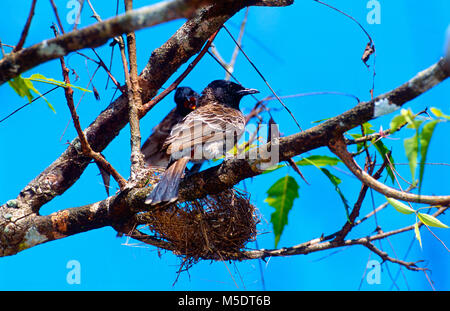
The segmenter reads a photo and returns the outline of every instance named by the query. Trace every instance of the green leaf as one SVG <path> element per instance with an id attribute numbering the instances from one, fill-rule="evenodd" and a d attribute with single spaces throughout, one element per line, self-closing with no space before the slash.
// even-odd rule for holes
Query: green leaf
<path id="1" fill-rule="evenodd" d="M 287 166 L 283 164 L 277 164 L 275 165 L 270 167 L 264 170 L 262 173 L 263 174 L 271 173 L 272 172 L 279 169 L 280 168 Z"/>
<path id="2" fill-rule="evenodd" d="M 413 182 L 415 178 L 415 172 L 417 165 L 417 161 L 419 145 L 418 134 L 416 133 L 413 137 L 405 139 L 404 140 L 404 144 L 405 152 L 409 162 L 410 171 L 411 171 L 412 178 Z"/>
<path id="3" fill-rule="evenodd" d="M 413 121 L 415 117 L 412 112 L 411 109 L 401 109 L 401 115 L 404 116 L 406 122 L 413 124 Z"/>
<path id="4" fill-rule="evenodd" d="M 413 120 L 412 123 L 408 123 L 407 128 L 411 129 L 415 129 L 418 130 L 424 121 L 425 120 Z"/>
<path id="5" fill-rule="evenodd" d="M 383 161 L 385 160 L 390 151 L 384 144 L 381 140 L 377 140 L 374 144 L 375 147 L 382 157 Z M 390 165 L 388 164 L 386 167 L 388 173 L 393 183 L 395 180 L 395 178 L 394 173 Z M 395 170 L 395 162 L 392 156 L 392 153 L 391 153 L 388 158 L 390 163 Z"/>
<path id="6" fill-rule="evenodd" d="M 310 122 L 313 124 L 317 123 L 321 123 L 322 122 L 331 119 L 329 118 L 326 118 L 322 119 Z"/>
<path id="7" fill-rule="evenodd" d="M 422 221 L 425 225 L 429 226 L 441 228 L 449 228 L 448 226 L 444 224 L 432 215 L 422 213 L 418 213 L 417 215 L 421 222 Z"/>
<path id="8" fill-rule="evenodd" d="M 72 84 L 67 84 L 63 81 L 56 80 L 52 78 L 48 78 L 41 74 L 37 73 L 32 75 L 28 78 L 24 78 L 31 81 L 40 82 L 49 84 L 66 88 L 67 87 L 71 87 L 85 92 L 89 92 L 92 93 L 92 91 Z"/>
<path id="9" fill-rule="evenodd" d="M 310 159 L 314 156 L 302 159 L 313 165 L 325 174 L 330 181 L 334 186 L 336 191 L 340 197 L 344 205 L 346 213 L 347 219 L 349 219 L 349 210 L 350 208 L 347 200 L 342 192 L 339 187 L 339 185 L 342 181 L 336 176 L 331 173 L 326 169 L 319 166 L 318 164 L 322 164 L 325 162 L 315 161 Z M 336 164 L 341 161 L 339 159 L 330 157 L 322 156 L 318 156 L 328 158 L 327 162 L 335 163 L 335 166 Z"/>
<path id="10" fill-rule="evenodd" d="M 401 202 L 397 200 L 392 198 L 386 197 L 386 198 L 390 205 L 391 205 L 399 212 L 403 214 L 410 214 L 415 213 L 415 210 Z"/>
<path id="11" fill-rule="evenodd" d="M 414 231 L 416 239 L 418 240 L 421 248 L 422 248 L 422 244 L 420 232 L 418 223 L 416 222 L 414 225 Z"/>
<path id="12" fill-rule="evenodd" d="M 288 215 L 293 205 L 295 199 L 299 197 L 298 192 L 299 186 L 293 177 L 287 175 L 277 181 L 268 189 L 267 194 L 268 196 L 265 200 L 266 203 L 275 208 L 275 210 L 271 216 L 271 222 L 273 226 L 275 237 L 275 246 L 276 248 L 280 238 L 285 226 L 288 222 Z"/>
<path id="13" fill-rule="evenodd" d="M 8 81 L 8 83 L 19 96 L 23 98 L 23 97 L 27 97 L 27 98 L 30 103 L 33 98 L 33 96 L 28 85 L 27 86 L 26 80 L 20 75 Z"/>
<path id="14" fill-rule="evenodd" d="M 44 100 L 52 111 L 56 113 L 54 108 L 53 107 L 43 95 L 35 88 L 33 84 L 29 78 L 24 78 L 21 76 L 19 76 L 15 78 L 8 81 L 9 85 L 14 89 L 19 96 L 24 97 L 26 96 L 29 102 L 33 101 L 33 96 L 31 92 L 32 91 L 44 99 Z"/>
<path id="15" fill-rule="evenodd" d="M 419 175 L 419 193 L 420 193 L 422 181 L 424 173 L 425 165 L 426 160 L 430 141 L 434 131 L 436 124 L 440 121 L 436 120 L 434 120 L 425 124 L 420 134 L 420 151 L 421 157 L 419 167 L 420 168 Z"/>
<path id="16" fill-rule="evenodd" d="M 444 115 L 440 109 L 433 107 L 430 108 L 430 109 L 433 114 L 437 117 L 439 118 L 443 116 Z"/>
<path id="17" fill-rule="evenodd" d="M 34 91 L 35 93 L 39 95 L 39 97 L 42 97 L 47 104 L 50 109 L 55 113 L 56 113 L 55 109 L 54 108 L 46 98 L 36 89 L 31 81 L 32 80 L 29 80 L 25 79 L 25 82 L 29 88 L 30 89 Z"/>
<path id="18" fill-rule="evenodd" d="M 398 130 L 399 128 L 407 122 L 405 116 L 400 114 L 400 115 L 395 116 L 391 121 L 390 124 L 390 128 L 391 134 Z"/>
<path id="19" fill-rule="evenodd" d="M 357 146 L 357 152 L 359 152 L 364 146 L 364 142 L 361 142 L 356 144 Z M 350 134 L 350 135 L 353 139 L 357 139 L 362 137 L 362 135 L 360 134 Z"/>
<path id="20" fill-rule="evenodd" d="M 372 125 L 371 124 L 366 122 L 362 126 L 364 131 L 364 135 L 367 135 L 375 133 L 375 130 L 372 129 Z"/>
<path id="21" fill-rule="evenodd" d="M 327 165 L 334 166 L 341 162 L 341 160 L 335 157 L 326 156 L 318 155 L 313 155 L 306 158 L 304 158 L 296 162 L 295 163 L 299 166 L 309 166 L 313 165 L 318 167 Z M 265 170 L 263 173 L 264 174 L 272 172 L 278 169 L 287 166 L 283 164 L 277 164 Z"/>
<path id="22" fill-rule="evenodd" d="M 450 116 L 444 114 L 440 109 L 433 107 L 429 109 L 432 111 L 431 112 L 438 118 L 444 118 L 450 120 Z"/>
<path id="23" fill-rule="evenodd" d="M 346 213 L 347 219 L 349 219 L 349 213 L 350 207 L 347 200 L 344 195 L 340 188 L 339 187 L 339 183 L 340 185 L 342 181 L 336 176 L 330 173 L 329 170 L 328 170 L 324 168 L 320 168 L 320 169 L 328 178 L 333 185 L 334 185 L 335 189 L 344 205 Z"/>
<path id="24" fill-rule="evenodd" d="M 313 155 L 306 158 L 304 158 L 296 162 L 297 165 L 302 166 L 312 165 L 319 166 L 327 166 L 325 165 L 336 166 L 339 162 L 340 164 L 341 160 L 335 157 L 326 156 L 318 155 Z"/>

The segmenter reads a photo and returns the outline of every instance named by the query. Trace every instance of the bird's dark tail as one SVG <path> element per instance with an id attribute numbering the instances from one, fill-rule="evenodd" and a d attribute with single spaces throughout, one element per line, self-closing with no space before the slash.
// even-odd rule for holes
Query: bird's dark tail
<path id="1" fill-rule="evenodd" d="M 162 175 L 157 185 L 148 196 L 145 201 L 146 204 L 157 205 L 163 203 L 167 204 L 176 201 L 178 194 L 179 184 L 187 164 L 189 162 L 189 158 L 183 157 L 170 164 L 166 171 Z"/>

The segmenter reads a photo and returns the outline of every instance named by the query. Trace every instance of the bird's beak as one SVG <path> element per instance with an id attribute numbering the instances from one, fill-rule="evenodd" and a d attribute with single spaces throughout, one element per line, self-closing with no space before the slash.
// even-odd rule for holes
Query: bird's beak
<path id="1" fill-rule="evenodd" d="M 244 89 L 239 91 L 238 90 L 237 94 L 243 96 L 257 93 L 261 93 L 256 89 Z"/>

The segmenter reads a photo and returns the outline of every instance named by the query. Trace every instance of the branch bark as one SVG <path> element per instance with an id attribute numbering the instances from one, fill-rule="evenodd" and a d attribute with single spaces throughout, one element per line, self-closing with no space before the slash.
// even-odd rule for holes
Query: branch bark
<path id="1" fill-rule="evenodd" d="M 224 1 L 216 5 L 201 9 L 190 19 L 164 44 L 153 52 L 147 65 L 139 77 L 139 83 L 143 102 L 148 102 L 179 67 L 191 57 L 200 51 L 203 45 L 209 37 L 221 27 L 224 22 L 242 8 L 246 4 L 239 1 Z M 56 196 L 62 194 L 76 182 L 89 163 L 90 159 L 81 153 L 80 142 L 77 137 L 69 146 L 66 151 L 20 192 L 17 199 L 20 206 L 37 210 Z M 85 131 L 86 138 L 94 151 L 101 152 L 118 135 L 120 131 L 128 122 L 128 97 L 123 94 L 107 107 Z M 145 115 L 141 114 L 140 118 Z"/>
<path id="2" fill-rule="evenodd" d="M 25 188 L 21 192 L 17 198 L 2 206 L 2 215 L 10 215 L 0 219 L 0 227 L 6 229 L 0 236 L 0 255 L 10 255 L 19 251 L 50 240 L 107 225 L 115 226 L 135 212 L 145 210 L 144 200 L 150 189 L 129 189 L 105 200 L 79 208 L 63 210 L 48 216 L 39 216 L 37 212 L 39 207 L 65 191 L 78 179 L 88 164 L 90 159 L 80 153 L 80 145 L 78 137 L 60 157 Z M 328 146 L 329 142 L 349 130 L 372 119 L 388 114 L 448 78 L 449 74 L 448 58 L 440 61 L 399 87 L 370 101 L 361 103 L 355 107 L 308 130 L 273 141 L 279 148 L 279 161 L 284 161 L 310 150 Z M 240 1 L 221 3 L 198 10 L 194 17 L 189 20 L 161 47 L 153 52 L 149 62 L 139 78 L 142 100 L 147 101 L 152 98 L 163 84 L 180 66 L 201 49 L 205 41 L 229 18 L 244 6 Z M 228 189 L 244 179 L 261 174 L 263 170 L 257 166 L 263 162 L 269 148 L 274 146 L 269 144 L 258 148 L 258 159 L 233 159 L 184 179 L 180 186 L 180 200 L 191 200 Z M 128 122 L 128 101 L 126 95 L 122 95 L 104 111 L 99 116 L 85 131 L 88 142 L 98 152 L 104 149 Z M 305 253 L 333 247 L 358 244 L 365 245 L 369 241 L 362 239 L 358 240 L 332 241 L 322 243 L 324 239 L 318 239 L 288 249 L 267 251 L 262 250 L 245 253 L 248 258 L 260 258 Z M 264 5 L 273 1 L 250 1 L 245 4 Z M 370 238 L 370 241 L 381 238 L 381 234 Z M 278 1 L 277 6 L 291 1 Z"/>
<path id="3" fill-rule="evenodd" d="M 12 53 L 0 60 L 0 85 L 26 71 L 52 59 L 56 59 L 69 53 L 80 49 L 97 47 L 106 43 L 108 39 L 124 33 L 127 33 L 183 17 L 190 17 L 199 6 L 212 2 L 208 0 L 174 0 L 163 2 L 141 8 L 87 27 L 66 34 L 57 38 L 45 40 L 28 48 L 21 50 L 16 53 Z"/>
<path id="4" fill-rule="evenodd" d="M 191 17 L 167 42 L 153 52 L 147 65 L 139 77 L 142 100 L 147 103 L 179 67 L 191 57 L 200 51 L 203 45 L 223 24 L 227 20 L 246 5 L 262 5 L 285 6 L 293 3 L 293 1 L 282 1 L 274 3 L 262 1 L 245 1 L 227 0 L 217 2 L 213 5 L 194 11 L 204 1 L 172 1 L 143 8 L 83 29 L 75 31 L 9 55 L 0 61 L 0 84 L 26 70 L 20 63 L 29 60 L 28 69 L 47 60 L 61 57 L 71 51 L 87 47 L 97 46 L 105 42 L 108 37 L 179 17 Z M 76 182 L 92 159 L 83 154 L 80 141 L 77 136 L 69 145 L 66 151 L 22 190 L 16 198 L 1 206 L 1 214 L 6 217 L 0 217 L 0 228 L 4 229 L 0 235 L 0 255 L 10 255 L 22 250 L 52 239 L 51 233 L 40 230 L 37 224 L 40 207 L 66 191 Z M 119 133 L 128 122 L 128 99 L 126 93 L 122 95 L 108 106 L 84 132 L 86 138 L 93 151 L 100 153 Z M 81 224 L 78 228 L 92 228 L 111 223 L 106 219 L 101 221 L 94 217 L 86 217 L 90 224 Z M 94 206 L 107 204 L 106 210 L 111 213 L 110 206 L 106 203 L 113 198 L 79 209 L 80 213 L 88 215 Z M 45 47 L 47 54 L 42 57 L 32 58 Z M 138 201 L 121 210 L 128 211 L 130 206 L 140 206 Z M 64 47 L 70 47 L 63 51 L 58 48 L 64 41 Z M 196 3 L 191 7 L 181 5 L 183 3 Z M 119 194 L 125 196 L 129 188 Z M 95 36 L 101 31 L 106 31 L 103 35 Z M 15 68 L 12 72 L 7 71 L 11 66 Z M 61 213 L 68 211 L 63 209 Z"/>
<path id="5" fill-rule="evenodd" d="M 361 124 L 375 117 L 373 113 L 375 104 L 378 99 L 369 102 L 360 104 L 346 112 L 308 130 L 279 139 L 280 161 L 284 161 L 304 152 L 328 145 L 330 140 L 336 139 L 336 135 L 339 131 L 351 129 L 351 125 L 356 126 L 358 120 Z M 51 232 L 41 231 L 37 228 L 50 228 L 48 224 L 44 226 L 37 225 L 38 215 L 20 200 L 11 200 L 1 208 L 4 217 L 0 217 L 0 227 L 4 228 L 4 233 L 0 237 L 0 254 L 7 255 L 13 254 L 21 250 L 26 246 L 30 247 L 56 238 L 65 236 L 64 230 L 55 235 Z M 179 200 L 191 200 L 220 192 L 231 187 L 242 180 L 263 173 L 257 166 L 259 159 L 254 160 L 242 159 L 233 159 L 184 179 L 180 185 Z M 100 226 L 110 225 L 114 226 L 115 222 L 126 221 L 132 214 L 148 209 L 144 202 L 150 188 L 136 189 L 127 190 L 105 200 L 84 207 L 60 211 L 56 215 L 74 212 L 88 215 L 93 212 L 101 214 L 105 217 L 100 219 L 93 217 L 81 218 L 88 223 L 82 221 L 77 224 L 73 224 L 76 233 Z M 242 259 L 263 258 L 270 256 L 284 256 L 308 253 L 331 248 L 350 245 L 367 245 L 368 242 L 413 229 L 413 225 L 390 232 L 378 234 L 369 238 L 342 241 L 338 240 L 328 241 L 323 237 L 288 248 L 276 250 L 260 250 L 245 252 Z M 436 72 L 437 64 L 410 80 L 423 85 L 420 79 L 430 80 L 430 73 Z M 412 97 L 402 92 L 409 92 L 409 88 L 405 88 L 407 83 L 377 98 L 388 98 L 390 93 L 403 97 Z M 48 173 L 43 181 L 52 184 L 57 183 L 59 176 Z M 366 110 L 372 110 L 372 118 L 369 113 L 361 114 L 359 120 L 357 113 Z M 267 153 L 267 145 L 260 148 L 259 155 Z M 448 207 L 443 207 L 435 214 L 436 216 L 445 211 Z M 40 193 L 35 193 L 39 198 L 46 199 L 45 193 L 41 198 Z M 77 221 L 81 220 L 76 217 L 71 217 Z M 337 235 L 330 235 L 329 240 Z M 65 217 L 63 222 L 70 218 Z M 346 142 L 342 141 L 344 148 Z"/>
<path id="6" fill-rule="evenodd" d="M 30 11 L 25 25 L 23 30 L 19 41 L 15 47 L 14 46 L 13 52 L 17 52 L 17 51 L 21 50 L 25 42 L 31 23 L 33 16 L 34 16 L 35 8 L 37 0 L 33 0 L 32 2 Z"/>
<path id="7" fill-rule="evenodd" d="M 433 205 L 441 205 L 445 206 L 450 204 L 450 196 L 439 196 L 419 195 L 397 190 L 387 186 L 378 181 L 361 169 L 348 151 L 345 143 L 343 137 L 338 137 L 335 139 L 330 140 L 329 146 L 331 151 L 337 155 L 357 178 L 366 185 L 386 196 L 400 200 L 419 203 L 423 203 Z"/>
<path id="8" fill-rule="evenodd" d="M 139 112 L 142 106 L 142 99 L 140 93 L 140 89 L 138 77 L 136 42 L 136 37 L 134 31 L 126 34 L 129 59 L 129 81 L 127 81 L 128 91 L 129 114 L 131 153 L 131 158 L 130 181 L 137 181 L 139 173 L 141 167 L 144 167 L 144 158 L 141 152 L 141 136 L 139 120 Z M 125 8 L 127 12 L 131 11 L 133 7 L 133 0 L 125 0 Z M 125 68 L 126 73 L 128 68 Z"/>
<path id="9" fill-rule="evenodd" d="M 330 141 L 340 136 L 345 132 L 369 121 L 399 109 L 404 104 L 422 94 L 449 77 L 448 64 L 445 59 L 440 59 L 437 63 L 431 66 L 400 86 L 367 102 L 362 102 L 353 108 L 316 126 L 299 133 L 279 138 L 279 162 L 284 161 L 308 151 L 323 147 L 328 147 Z M 210 193 L 217 193 L 233 186 L 244 179 L 256 176 L 264 172 L 257 167 L 262 158 L 254 160 L 236 159 L 229 160 L 218 166 L 210 168 L 183 180 L 180 185 L 180 198 L 188 200 L 204 196 Z M 271 144 L 259 147 L 257 154 L 267 157 L 267 152 Z"/>

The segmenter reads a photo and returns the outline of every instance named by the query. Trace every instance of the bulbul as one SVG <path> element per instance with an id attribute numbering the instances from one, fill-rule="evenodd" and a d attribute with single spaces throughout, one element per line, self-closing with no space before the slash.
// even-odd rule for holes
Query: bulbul
<path id="1" fill-rule="evenodd" d="M 151 136 L 146 140 L 141 149 L 142 154 L 143 153 L 146 164 L 150 166 L 166 168 L 169 162 L 169 155 L 162 151 L 164 142 L 170 134 L 173 126 L 180 122 L 185 116 L 196 108 L 198 99 L 199 99 L 200 95 L 189 87 L 178 87 L 175 92 L 174 99 L 176 106 L 158 125 L 154 127 Z"/>
<path id="2" fill-rule="evenodd" d="M 242 135 L 244 131 L 246 120 L 239 108 L 240 100 L 246 95 L 260 92 L 255 89 L 248 89 L 238 84 L 224 80 L 215 80 L 204 89 L 198 101 L 198 108 L 188 114 L 182 121 L 175 125 L 163 145 L 163 150 L 170 158 L 169 165 L 160 178 L 159 182 L 146 199 L 145 203 L 153 205 L 170 203 L 176 201 L 181 178 L 188 162 L 199 162 L 220 157 L 233 147 Z"/>

